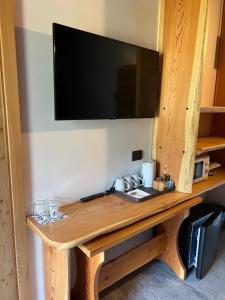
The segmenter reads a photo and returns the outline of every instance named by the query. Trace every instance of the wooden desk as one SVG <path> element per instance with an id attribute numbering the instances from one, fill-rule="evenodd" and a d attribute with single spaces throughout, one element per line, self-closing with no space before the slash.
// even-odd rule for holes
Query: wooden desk
<path id="1" fill-rule="evenodd" d="M 140 221 L 151 216 L 156 215 L 177 206 L 185 201 L 201 194 L 220 185 L 225 183 L 225 171 L 222 169 L 217 171 L 216 175 L 205 181 L 195 184 L 193 189 L 193 193 L 189 194 L 174 192 L 140 203 L 133 203 L 123 199 L 115 195 L 106 196 L 87 203 L 76 202 L 76 203 L 66 206 L 62 209 L 69 217 L 57 223 L 47 225 L 43 228 L 35 222 L 33 218 L 29 217 L 27 221 L 28 226 L 36 233 L 40 236 L 43 242 L 45 274 L 45 284 L 48 295 L 51 293 L 51 298 L 47 297 L 46 299 L 55 299 L 60 300 L 69 299 L 69 279 L 70 275 L 69 270 L 70 260 L 69 249 L 79 246 L 99 236 L 125 227 Z M 50 292 L 48 287 L 53 287 Z"/>
<path id="2" fill-rule="evenodd" d="M 114 195 L 107 196 L 85 203 L 77 202 L 73 204 L 66 206 L 62 209 L 69 217 L 60 222 L 42 227 L 35 222 L 33 218 L 27 218 L 27 225 L 36 233 L 40 236 L 43 241 L 49 245 L 53 246 L 60 250 L 64 250 L 72 248 L 80 244 L 82 244 L 98 236 L 124 227 L 150 216 L 170 208 L 182 202 L 195 197 L 201 194 L 225 183 L 225 169 L 218 169 L 215 175 L 204 181 L 195 184 L 193 188 L 193 192 L 189 194 L 177 192 L 172 192 L 161 196 L 138 204 L 130 202 Z"/>

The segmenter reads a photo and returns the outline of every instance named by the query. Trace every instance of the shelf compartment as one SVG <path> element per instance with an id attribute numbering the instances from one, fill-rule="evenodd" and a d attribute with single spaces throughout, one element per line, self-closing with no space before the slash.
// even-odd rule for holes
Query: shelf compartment
<path id="1" fill-rule="evenodd" d="M 201 113 L 225 113 L 225 107 L 213 106 L 204 106 L 206 107 L 201 107 L 200 110 Z"/>
<path id="2" fill-rule="evenodd" d="M 216 162 L 210 162 L 209 168 L 209 172 L 210 171 L 217 169 L 221 167 L 221 164 Z"/>
<path id="3" fill-rule="evenodd" d="M 208 179 L 201 181 L 202 182 L 194 183 L 193 186 L 192 194 L 195 198 L 195 196 L 200 194 L 211 190 L 215 188 L 225 184 L 225 170 L 222 166 L 221 168 L 215 170 L 215 174 L 213 176 L 209 176 Z"/>
<path id="4" fill-rule="evenodd" d="M 200 155 L 200 154 L 225 148 L 225 137 L 218 137 L 211 136 L 207 137 L 202 137 L 198 138 L 197 143 L 196 155 Z"/>

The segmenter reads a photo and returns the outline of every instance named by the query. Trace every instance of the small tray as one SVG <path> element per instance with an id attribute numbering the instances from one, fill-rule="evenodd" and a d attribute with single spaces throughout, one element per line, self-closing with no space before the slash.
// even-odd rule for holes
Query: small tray
<path id="1" fill-rule="evenodd" d="M 133 196 L 129 195 L 125 192 L 115 191 L 116 194 L 123 198 L 133 202 L 135 203 L 139 203 L 159 196 L 170 192 L 175 191 L 175 188 L 171 189 L 167 189 L 163 191 L 159 191 L 152 188 L 139 187 L 140 190 L 145 191 L 145 192 L 150 194 L 150 195 L 145 197 L 139 198 L 131 197 Z"/>

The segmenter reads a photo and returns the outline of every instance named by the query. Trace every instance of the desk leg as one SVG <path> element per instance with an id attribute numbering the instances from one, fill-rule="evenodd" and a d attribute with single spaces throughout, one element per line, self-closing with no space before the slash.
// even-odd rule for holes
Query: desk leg
<path id="1" fill-rule="evenodd" d="M 180 279 L 184 280 L 186 277 L 186 269 L 181 259 L 178 246 L 178 236 L 180 227 L 183 221 L 189 214 L 189 209 L 166 221 L 159 225 L 159 230 L 165 231 L 167 235 L 167 245 L 166 250 L 162 255 L 158 257 L 158 259 L 166 263 L 176 274 Z"/>
<path id="2" fill-rule="evenodd" d="M 104 261 L 104 252 L 102 252 L 90 258 L 85 255 L 79 248 L 75 248 L 76 259 L 77 265 L 77 275 L 75 288 L 73 292 L 73 299 L 80 300 L 97 300 L 99 299 L 98 294 L 98 280 L 100 268 Z"/>
<path id="3" fill-rule="evenodd" d="M 70 254 L 69 250 L 58 250 L 55 248 L 43 243 L 44 268 L 45 292 L 45 300 L 70 300 Z"/>

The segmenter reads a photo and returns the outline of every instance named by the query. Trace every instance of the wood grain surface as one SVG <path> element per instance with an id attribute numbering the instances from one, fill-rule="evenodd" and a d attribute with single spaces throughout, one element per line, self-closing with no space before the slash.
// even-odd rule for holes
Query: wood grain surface
<path id="1" fill-rule="evenodd" d="M 194 184 L 192 193 L 172 192 L 141 203 L 133 203 L 123 199 L 115 195 L 110 195 L 85 203 L 77 202 L 73 204 L 66 206 L 62 209 L 68 216 L 68 218 L 53 224 L 49 224 L 43 227 L 41 226 L 31 217 L 27 218 L 27 223 L 30 228 L 41 237 L 42 240 L 50 245 L 57 247 L 59 249 L 65 249 L 72 248 L 91 240 L 96 237 L 105 233 L 111 232 L 129 225 L 148 217 L 166 210 L 216 187 L 225 184 L 225 169 L 217 169 L 215 175 L 204 181 Z"/>
<path id="2" fill-rule="evenodd" d="M 206 27 L 205 40 L 203 60 L 202 74 L 201 95 L 201 107 L 213 106 L 214 102 L 215 91 L 217 74 L 217 70 L 215 67 L 215 63 L 217 48 L 217 41 L 218 35 L 219 37 L 221 33 L 221 29 L 223 6 L 223 0 L 208 0 L 207 18 Z"/>
<path id="3" fill-rule="evenodd" d="M 159 259 L 167 264 L 176 274 L 183 281 L 186 277 L 186 269 L 181 259 L 178 244 L 178 236 L 180 228 L 181 225 L 185 218 L 187 218 L 189 214 L 189 209 L 187 209 L 173 218 L 172 218 L 168 220 L 160 225 L 159 226 L 161 231 L 165 231 L 167 234 L 167 243 L 166 250 L 159 258 Z"/>
<path id="4" fill-rule="evenodd" d="M 200 112 L 203 113 L 225 113 L 225 106 L 203 106 L 205 107 L 201 107 Z"/>
<path id="5" fill-rule="evenodd" d="M 14 233 L 12 219 L 11 194 L 10 187 L 10 181 L 8 167 L 8 163 L 7 144 L 5 128 L 5 115 L 3 109 L 3 94 L 1 72 L 0 75 L 0 279 L 0 299 L 14 300 L 18 300 L 17 278 L 16 265 L 14 243 Z"/>
<path id="6" fill-rule="evenodd" d="M 216 85 L 216 89 L 214 105 L 217 106 L 225 106 L 225 87 L 224 83 L 225 73 L 225 14 L 224 16 L 225 11 L 225 7 L 224 5 L 223 16 L 222 26 L 221 35 L 221 40 L 219 58 L 219 64 L 217 78 Z"/>
<path id="7" fill-rule="evenodd" d="M 75 248 L 76 259 L 77 265 L 78 274 L 75 287 L 72 292 L 72 299 L 81 300 L 97 300 L 99 299 L 98 294 L 98 283 L 99 273 L 101 266 L 104 262 L 105 258 L 105 256 L 104 252 L 100 253 L 93 257 L 88 258 L 79 248 Z"/>
<path id="8" fill-rule="evenodd" d="M 197 143 L 196 149 L 196 153 L 197 155 L 205 153 L 212 151 L 213 151 L 225 148 L 225 137 L 218 137 L 210 136 L 208 137 L 204 137 L 198 138 Z"/>
<path id="9" fill-rule="evenodd" d="M 7 294 L 3 298 L 0 294 L 1 299 L 19 299 L 24 300 L 29 299 L 29 288 L 27 255 L 26 232 L 26 223 L 24 193 L 22 157 L 20 119 L 16 57 L 15 36 L 13 9 L 13 0 L 0 0 L 0 66 L 1 110 L 0 114 L 3 114 L 1 129 L 1 143 L 5 147 L 4 152 L 0 158 L 2 166 L 5 164 L 5 170 L 1 170 L 1 193 L 0 197 L 2 207 L 1 230 L 3 230 L 0 236 L 1 240 L 2 251 L 0 259 L 3 263 L 0 268 L 0 272 L 5 272 L 1 277 L 1 285 L 7 285 Z M 14 281 L 15 271 L 17 279 L 16 288 Z M 12 257 L 12 252 L 14 252 L 15 258 Z M 4 290 L 0 289 L 0 293 Z M 3 264 L 6 267 L 2 268 Z"/>
<path id="10" fill-rule="evenodd" d="M 201 113 L 200 116 L 198 132 L 198 137 L 206 137 L 211 136 L 212 122 L 212 114 L 210 113 Z"/>
<path id="11" fill-rule="evenodd" d="M 225 86 L 224 82 L 225 74 L 225 6 L 224 4 L 223 17 L 222 27 L 221 38 L 220 52 L 219 59 L 219 65 L 217 77 L 216 88 L 214 105 L 217 106 L 225 106 Z M 217 136 L 225 137 L 225 130 L 224 126 L 225 122 L 225 114 L 221 114 L 217 115 L 213 115 L 212 126 L 212 135 Z M 225 151 L 221 150 L 214 153 L 213 154 L 213 159 L 218 162 L 223 163 L 221 164 L 225 165 Z"/>
<path id="12" fill-rule="evenodd" d="M 159 116 L 158 118 L 156 143 L 154 146 L 156 149 L 156 159 L 159 164 L 160 174 L 166 173 L 171 174 L 177 185 L 177 190 L 184 192 L 191 192 L 195 153 L 196 140 L 198 129 L 200 106 L 200 96 L 199 92 L 204 42 L 204 38 L 207 10 L 207 1 L 198 0 L 194 1 L 188 0 L 182 0 L 180 1 L 165 1 L 164 10 L 163 54 L 163 71 L 161 93 Z"/>
<path id="13" fill-rule="evenodd" d="M 60 251 L 54 248 L 43 243 L 44 272 L 45 296 L 46 300 L 71 300 L 70 281 L 70 271 L 71 267 L 70 262 L 70 255 L 69 250 Z"/>
<path id="14" fill-rule="evenodd" d="M 126 240 L 135 236 L 173 217 L 181 212 L 202 202 L 204 200 L 200 197 L 197 197 L 190 200 L 184 202 L 160 213 L 147 218 L 141 221 L 135 223 L 129 226 L 114 232 L 99 237 L 89 242 L 79 246 L 80 249 L 89 257 L 93 256 L 103 251 L 105 251 L 121 243 Z"/>

